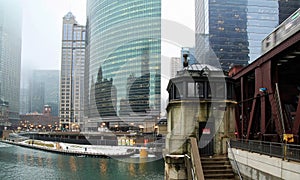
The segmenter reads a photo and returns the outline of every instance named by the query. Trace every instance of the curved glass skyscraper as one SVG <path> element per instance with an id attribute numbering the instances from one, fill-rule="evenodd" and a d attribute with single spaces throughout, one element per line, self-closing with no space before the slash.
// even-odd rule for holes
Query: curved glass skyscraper
<path id="1" fill-rule="evenodd" d="M 87 28 L 86 71 L 85 92 L 87 99 L 85 103 L 85 114 L 89 124 L 89 130 L 95 130 L 101 124 L 112 127 L 116 127 L 127 124 L 143 126 L 143 122 L 146 116 L 149 119 L 159 115 L 160 107 L 160 73 L 161 69 L 160 65 L 161 43 L 161 0 L 133 0 L 129 1 L 111 0 L 88 0 L 87 9 Z"/>

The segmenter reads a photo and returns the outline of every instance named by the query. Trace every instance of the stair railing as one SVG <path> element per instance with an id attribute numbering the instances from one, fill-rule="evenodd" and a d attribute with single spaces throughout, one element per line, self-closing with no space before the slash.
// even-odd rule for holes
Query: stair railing
<path id="1" fill-rule="evenodd" d="M 233 152 L 229 141 L 226 141 L 227 143 L 233 158 L 234 163 L 236 167 L 240 180 L 242 180 L 243 179 L 241 175 L 240 170 L 237 163 L 235 156 Z"/>
<path id="2" fill-rule="evenodd" d="M 194 179 L 199 180 L 204 180 L 204 175 L 201 162 L 200 154 L 198 150 L 198 146 L 196 138 L 192 137 L 190 137 L 191 151 L 191 161 L 193 170 L 192 173 L 194 173 L 193 176 Z"/>

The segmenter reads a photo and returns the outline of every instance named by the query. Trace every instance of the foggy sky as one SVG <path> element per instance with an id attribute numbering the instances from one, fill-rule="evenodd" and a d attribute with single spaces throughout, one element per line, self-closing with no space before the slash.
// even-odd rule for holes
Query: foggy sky
<path id="1" fill-rule="evenodd" d="M 86 0 L 22 0 L 23 10 L 23 22 L 22 45 L 22 81 L 28 77 L 28 69 L 53 69 L 60 70 L 61 52 L 62 26 L 62 18 L 70 11 L 75 15 L 78 23 L 85 26 L 86 16 Z M 194 0 L 162 0 L 162 18 L 178 22 L 187 26 L 192 29 L 194 29 Z M 169 47 L 166 53 L 169 57 L 175 56 L 179 56 L 178 47 Z"/>

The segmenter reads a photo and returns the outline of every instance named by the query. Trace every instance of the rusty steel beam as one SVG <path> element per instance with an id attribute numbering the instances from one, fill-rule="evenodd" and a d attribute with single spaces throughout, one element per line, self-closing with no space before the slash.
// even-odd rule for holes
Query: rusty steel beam
<path id="1" fill-rule="evenodd" d="M 283 132 L 281 124 L 278 113 L 279 113 L 277 107 L 276 102 L 274 98 L 274 95 L 270 95 L 269 98 L 271 106 L 272 112 L 272 116 L 275 123 L 276 131 L 278 135 L 282 135 Z"/>
<path id="2" fill-rule="evenodd" d="M 260 126 L 261 126 L 260 128 L 261 134 L 265 134 L 266 132 L 266 96 L 262 96 L 261 99 L 261 112 L 260 116 L 261 114 L 261 119 Z"/>
<path id="3" fill-rule="evenodd" d="M 273 118 L 275 122 L 276 130 L 279 135 L 281 135 L 282 131 L 282 126 L 280 120 L 279 122 L 278 114 L 278 110 L 277 105 L 273 96 L 274 89 L 272 85 L 272 73 L 272 61 L 268 61 L 261 66 L 255 68 L 255 80 L 254 99 L 252 103 L 252 109 L 251 107 L 250 117 L 249 121 L 247 125 L 247 138 L 249 138 L 252 126 L 253 126 L 253 122 L 256 121 L 257 123 L 255 124 L 260 124 L 260 132 L 262 135 L 266 133 L 266 120 L 272 117 L 266 117 L 266 96 L 271 93 L 270 98 L 270 99 Z M 260 115 L 260 122 L 254 117 L 256 113 L 257 110 Z M 260 88 L 266 88 L 264 92 L 260 92 Z M 258 102 L 260 102 L 260 109 L 258 109 Z M 246 87 L 244 86 L 243 85 L 242 89 Z M 241 79 L 243 78 L 242 76 Z"/>
<path id="4" fill-rule="evenodd" d="M 241 137 L 240 124 L 240 115 L 238 111 L 239 106 L 237 103 L 235 113 L 235 128 L 237 137 L 239 140 L 242 136 Z"/>
<path id="5" fill-rule="evenodd" d="M 250 114 L 250 118 L 247 128 L 247 134 L 246 138 L 249 139 L 249 137 L 253 121 L 254 117 L 255 107 L 256 109 L 256 103 L 257 99 L 255 98 L 253 101 L 251 110 Z"/>
<path id="6" fill-rule="evenodd" d="M 242 120 L 241 125 L 241 134 L 243 138 L 244 135 L 244 122 L 245 118 L 244 120 L 245 116 L 244 109 L 245 109 L 244 104 L 244 77 L 242 77 L 240 78 L 241 88 L 241 103 L 242 101 L 241 108 L 241 122 Z"/>
<path id="7" fill-rule="evenodd" d="M 272 71 L 271 66 L 272 68 L 272 62 L 270 61 L 268 61 L 261 67 L 260 72 L 261 77 L 261 81 L 259 85 L 262 87 L 263 87 L 267 88 L 267 92 L 265 92 L 261 98 L 261 128 L 260 130 L 262 134 L 265 134 L 266 132 L 266 95 L 269 93 L 273 93 L 272 80 Z"/>
<path id="8" fill-rule="evenodd" d="M 295 119 L 293 126 L 292 132 L 294 135 L 298 135 L 299 131 L 300 121 L 300 99 L 299 97 L 297 108 Z"/>

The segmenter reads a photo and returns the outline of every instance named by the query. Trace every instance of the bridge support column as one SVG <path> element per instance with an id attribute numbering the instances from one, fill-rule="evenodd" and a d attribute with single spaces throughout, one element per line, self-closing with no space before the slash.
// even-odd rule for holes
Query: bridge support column
<path id="1" fill-rule="evenodd" d="M 185 159 L 184 155 L 166 155 L 165 158 L 165 179 L 168 180 L 184 180 L 188 179 L 187 176 L 187 170 L 185 164 Z"/>

